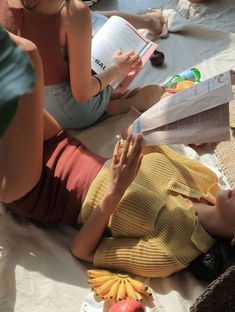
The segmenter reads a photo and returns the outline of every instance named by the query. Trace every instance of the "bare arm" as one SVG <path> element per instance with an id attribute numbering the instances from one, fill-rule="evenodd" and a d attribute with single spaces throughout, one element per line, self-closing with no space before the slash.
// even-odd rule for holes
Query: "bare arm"
<path id="1" fill-rule="evenodd" d="M 67 50 L 68 50 L 70 73 L 70 79 L 73 96 L 79 101 L 85 101 L 97 94 L 100 90 L 99 82 L 91 76 L 91 49 L 92 31 L 90 11 L 88 7 L 78 0 L 71 0 L 66 15 Z M 131 52 L 120 55 L 117 55 L 113 62 L 113 64 L 102 73 L 99 77 L 102 83 L 102 89 L 107 86 L 110 82 L 119 77 L 120 74 L 124 74 L 129 72 L 136 68 L 137 71 L 141 65 L 139 57 Z"/>
<path id="2" fill-rule="evenodd" d="M 156 38 L 166 38 L 168 35 L 168 31 L 166 18 L 164 16 L 161 9 L 149 9 L 144 13 L 140 14 L 123 12 L 117 11 L 97 11 L 97 13 L 101 14 L 109 18 L 110 17 L 114 15 L 118 16 L 123 18 L 133 25 L 134 27 L 138 29 L 143 28 L 148 29 L 152 35 Z"/>
<path id="3" fill-rule="evenodd" d="M 126 20 L 136 28 L 139 29 L 144 28 L 148 28 L 149 26 L 149 18 L 145 17 L 147 16 L 143 14 L 130 13 L 117 11 L 97 11 L 94 13 L 97 13 L 105 16 L 109 18 L 112 16 L 119 16 L 125 19 Z"/>
<path id="4" fill-rule="evenodd" d="M 122 152 L 120 152 L 120 143 L 118 142 L 115 148 L 112 161 L 112 171 L 111 180 L 106 194 L 98 206 L 88 219 L 76 236 L 72 245 L 72 252 L 75 257 L 86 261 L 93 262 L 95 251 L 98 246 L 105 228 L 109 219 L 109 218 L 117 206 L 127 188 L 133 181 L 137 173 L 140 166 L 142 157 L 140 156 L 141 150 L 142 137 L 140 136 L 134 139 L 131 135 L 127 139 L 125 146 Z M 134 145 L 130 148 L 131 143 Z"/>

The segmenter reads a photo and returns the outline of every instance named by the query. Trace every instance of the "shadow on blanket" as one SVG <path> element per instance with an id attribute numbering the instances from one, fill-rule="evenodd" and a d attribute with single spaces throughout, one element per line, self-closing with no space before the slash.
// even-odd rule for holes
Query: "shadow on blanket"
<path id="1" fill-rule="evenodd" d="M 1 312 L 14 312 L 17 294 L 21 293 L 22 298 L 29 299 L 29 295 L 36 306 L 44 296 L 52 295 L 52 290 L 60 293 L 63 288 L 62 285 L 67 285 L 71 290 L 71 295 L 79 295 L 78 291 L 82 289 L 87 289 L 87 282 L 86 271 L 88 267 L 83 263 L 76 260 L 69 252 L 71 242 L 75 234 L 76 228 L 71 226 L 48 224 L 43 224 L 36 222 L 32 222 L 21 217 L 16 216 L 0 205 L 0 260 L 1 268 L 0 272 L 1 276 L 0 287 L 0 308 Z M 30 279 L 34 276 L 35 280 Z M 69 293 L 65 296 L 69 297 Z M 52 288 L 50 283 L 53 283 Z M 53 302 L 53 295 L 51 299 Z M 37 289 L 40 289 L 40 293 Z"/>

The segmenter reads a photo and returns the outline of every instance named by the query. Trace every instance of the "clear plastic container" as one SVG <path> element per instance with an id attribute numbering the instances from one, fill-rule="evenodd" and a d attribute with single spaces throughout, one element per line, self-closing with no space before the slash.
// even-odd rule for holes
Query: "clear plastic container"
<path id="1" fill-rule="evenodd" d="M 192 68 L 190 69 L 185 71 L 172 77 L 172 78 L 168 81 L 163 85 L 167 88 L 174 88 L 178 82 L 180 82 L 186 80 L 190 80 L 194 82 L 199 82 L 201 77 L 201 75 L 200 71 L 196 68 Z"/>

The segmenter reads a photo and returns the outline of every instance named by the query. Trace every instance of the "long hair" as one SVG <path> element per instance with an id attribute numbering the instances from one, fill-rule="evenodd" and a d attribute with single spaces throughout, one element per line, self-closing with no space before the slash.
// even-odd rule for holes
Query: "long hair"
<path id="1" fill-rule="evenodd" d="M 21 0 L 21 2 L 24 8 L 30 10 L 34 9 L 38 4 L 39 4 L 40 0 Z"/>

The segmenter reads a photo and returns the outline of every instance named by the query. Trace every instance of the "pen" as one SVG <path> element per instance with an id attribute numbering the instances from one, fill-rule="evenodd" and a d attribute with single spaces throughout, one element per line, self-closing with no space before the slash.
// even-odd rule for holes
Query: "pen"
<path id="1" fill-rule="evenodd" d="M 115 136 L 115 138 L 117 142 L 122 140 L 122 136 L 119 134 Z"/>

